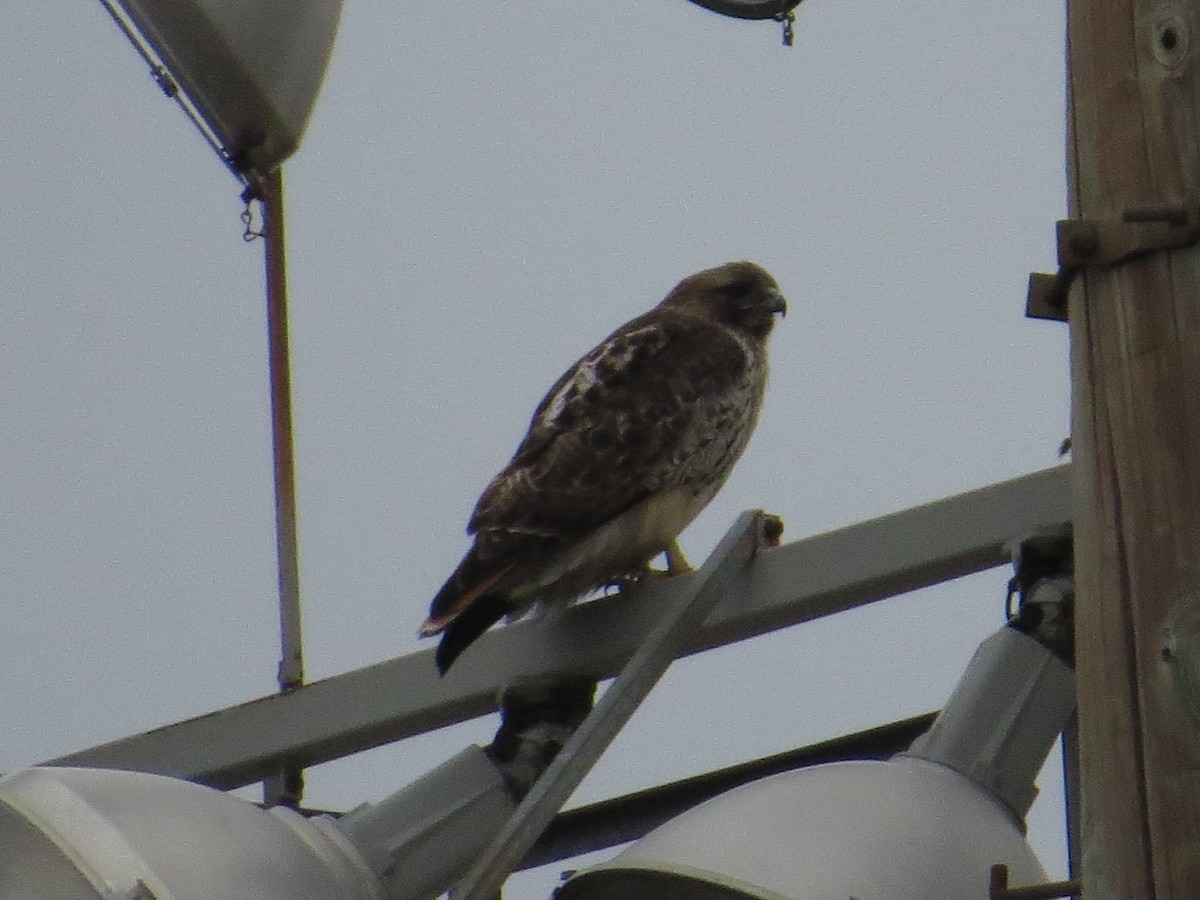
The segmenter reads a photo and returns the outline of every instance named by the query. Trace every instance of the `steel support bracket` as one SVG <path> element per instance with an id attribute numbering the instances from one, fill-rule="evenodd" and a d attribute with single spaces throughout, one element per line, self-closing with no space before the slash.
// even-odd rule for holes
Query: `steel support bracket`
<path id="1" fill-rule="evenodd" d="M 1026 309 L 1026 317 L 1066 322 L 1068 293 L 1075 277 L 1084 268 L 1112 267 L 1157 251 L 1182 248 L 1195 244 L 1200 237 L 1200 207 L 1180 206 L 1134 208 L 1126 210 L 1119 220 L 1104 221 L 1081 219 L 1059 220 L 1056 226 L 1059 268 L 1057 273 L 1031 273 L 1029 280 Z"/>

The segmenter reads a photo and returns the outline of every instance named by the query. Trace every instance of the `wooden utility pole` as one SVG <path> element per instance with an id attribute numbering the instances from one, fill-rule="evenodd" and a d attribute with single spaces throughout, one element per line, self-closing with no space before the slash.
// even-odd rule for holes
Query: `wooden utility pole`
<path id="1" fill-rule="evenodd" d="M 1099 230 L 1076 232 L 1074 251 L 1086 259 L 1069 304 L 1072 352 L 1078 671 L 1082 784 L 1082 868 L 1084 900 L 1193 900 L 1200 893 L 1200 249 L 1172 249 L 1194 236 L 1200 199 L 1200 86 L 1197 79 L 1200 16 L 1195 0 L 1068 0 L 1069 158 L 1072 217 L 1097 224 Z"/>

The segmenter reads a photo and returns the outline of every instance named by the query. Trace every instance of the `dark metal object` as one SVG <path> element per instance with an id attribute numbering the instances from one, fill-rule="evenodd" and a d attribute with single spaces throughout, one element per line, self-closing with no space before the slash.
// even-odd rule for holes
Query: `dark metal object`
<path id="1" fill-rule="evenodd" d="M 1081 818 L 1081 771 L 1079 749 L 1079 720 L 1077 712 L 1064 729 L 1062 736 L 1062 760 L 1068 859 L 1068 873 L 1073 877 L 1079 877 L 1082 870 Z"/>
<path id="2" fill-rule="evenodd" d="M 774 20 L 781 23 L 782 35 L 782 45 L 789 47 L 794 46 L 794 31 L 795 15 L 794 10 L 789 10 L 785 13 L 781 13 L 774 16 Z"/>
<path id="3" fill-rule="evenodd" d="M 764 20 L 785 16 L 799 4 L 802 0 L 690 0 L 695 4 L 716 13 L 730 17 L 748 20 Z"/>
<path id="4" fill-rule="evenodd" d="M 502 775 L 512 796 L 519 800 L 524 797 L 591 711 L 597 682 L 589 678 L 549 676 L 533 679 L 521 679 L 506 687 L 501 695 L 499 705 L 501 724 L 491 745 L 482 750 Z"/>
<path id="5" fill-rule="evenodd" d="M 1073 530 L 1069 524 L 1028 536 L 1020 541 L 1013 553 L 1014 575 L 1010 582 L 1006 613 L 1009 625 L 1035 639 L 1069 665 L 1074 664 L 1074 635 Z M 1014 596 L 1018 599 L 1015 610 L 1011 607 Z"/>
<path id="6" fill-rule="evenodd" d="M 990 873 L 989 892 L 989 900 L 1055 900 L 1055 898 L 1082 897 L 1082 888 L 1078 879 L 1019 887 L 1008 887 L 1008 867 L 1002 863 L 993 866 Z"/>
<path id="7" fill-rule="evenodd" d="M 1200 237 L 1200 211 L 1190 206 L 1171 206 L 1130 208 L 1117 221 L 1059 220 L 1056 227 L 1059 269 L 1056 274 L 1032 273 L 1029 280 L 1026 311 L 1028 317 L 1066 322 L 1068 293 L 1077 274 L 1087 267 L 1111 267 L 1159 250 L 1177 249 L 1195 244 Z"/>
<path id="8" fill-rule="evenodd" d="M 936 714 L 926 714 L 732 766 L 645 790 L 569 810 L 559 814 L 519 864 L 517 870 L 530 868 L 639 839 L 655 828 L 696 805 L 733 788 L 776 774 L 831 762 L 859 759 L 886 759 L 904 750 L 933 723 Z"/>

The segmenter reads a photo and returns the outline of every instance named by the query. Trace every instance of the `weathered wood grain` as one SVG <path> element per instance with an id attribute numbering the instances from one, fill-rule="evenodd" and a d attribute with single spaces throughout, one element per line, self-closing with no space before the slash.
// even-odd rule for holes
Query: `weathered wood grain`
<path id="1" fill-rule="evenodd" d="M 1193 615 L 1200 596 L 1200 250 L 1188 249 L 1157 253 L 1115 268 L 1090 270 L 1071 297 L 1078 674 L 1083 788 L 1082 841 L 1084 896 L 1090 900 L 1170 900 L 1200 897 L 1200 764 L 1197 719 L 1188 708 L 1192 673 L 1180 669 L 1200 640 L 1200 615 Z M 1115 220 L 1128 208 L 1197 203 L 1197 88 L 1195 53 L 1196 4 L 1132 0 L 1070 0 L 1068 10 L 1071 212 L 1088 219 Z"/>

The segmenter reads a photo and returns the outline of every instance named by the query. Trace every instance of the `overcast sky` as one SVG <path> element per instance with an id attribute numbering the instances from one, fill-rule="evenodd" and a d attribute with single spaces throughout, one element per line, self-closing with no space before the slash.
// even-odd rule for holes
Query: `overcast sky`
<path id="1" fill-rule="evenodd" d="M 301 565 L 308 676 L 314 680 L 412 651 L 430 598 L 468 545 L 463 530 L 477 493 L 510 456 L 539 397 L 564 368 L 616 326 L 653 305 L 686 273 L 746 257 L 773 271 L 791 304 L 772 344 L 772 382 L 756 437 L 724 491 L 683 537 L 689 556 L 699 562 L 742 508 L 761 507 L 784 516 L 791 540 L 1052 465 L 1069 413 L 1065 328 L 1022 317 L 1027 272 L 1054 267 L 1053 222 L 1064 215 L 1062 4 L 941 0 L 808 0 L 799 8 L 794 48 L 781 47 L 778 25 L 727 20 L 682 0 L 423 4 L 361 0 L 347 5 L 326 83 L 301 150 L 286 166 Z M 16 3 L 0 33 L 0 274 L 0 575 L 5 613 L 0 645 L 5 730 L 0 769 L 14 768 L 272 692 L 278 649 L 261 244 L 243 244 L 238 185 L 150 76 L 97 2 Z M 920 713 L 941 705 L 979 641 L 1001 624 L 1006 571 L 999 570 L 677 663 L 574 798 L 583 803 Z M 310 771 L 307 802 L 337 809 L 380 798 L 495 729 L 491 716 Z M 1053 876 L 1065 868 L 1057 781 L 1047 774 L 1030 837 Z M 545 898 L 553 872 L 515 878 L 509 900 Z"/>

